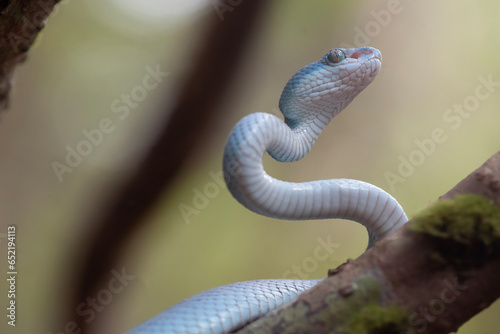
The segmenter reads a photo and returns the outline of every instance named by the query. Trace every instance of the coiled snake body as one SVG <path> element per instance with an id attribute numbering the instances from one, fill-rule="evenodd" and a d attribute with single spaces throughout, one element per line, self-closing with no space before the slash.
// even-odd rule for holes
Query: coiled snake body
<path id="1" fill-rule="evenodd" d="M 224 151 L 223 165 L 227 186 L 234 197 L 247 208 L 262 215 L 283 219 L 294 220 L 337 218 L 349 219 L 363 224 L 369 232 L 369 248 L 375 242 L 392 233 L 407 221 L 404 211 L 393 197 L 378 187 L 361 181 L 346 179 L 335 179 L 298 183 L 280 181 L 268 175 L 263 169 L 262 158 L 266 151 L 276 160 L 286 162 L 297 161 L 307 154 L 324 127 L 366 87 L 373 81 L 381 66 L 381 53 L 374 48 L 365 47 L 356 49 L 332 49 L 321 59 L 299 70 L 287 83 L 280 98 L 279 106 L 285 118 L 284 122 L 271 114 L 261 113 L 250 114 L 237 123 L 230 135 Z M 320 280 L 260 280 L 230 284 L 205 291 L 173 306 L 134 329 L 128 333 L 227 333 L 243 326 L 295 297 L 316 284 Z"/>

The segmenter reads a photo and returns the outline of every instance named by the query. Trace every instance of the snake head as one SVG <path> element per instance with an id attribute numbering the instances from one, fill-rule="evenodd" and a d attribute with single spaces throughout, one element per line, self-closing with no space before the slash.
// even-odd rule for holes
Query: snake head
<path id="1" fill-rule="evenodd" d="M 303 124 L 307 124 L 318 118 L 322 119 L 324 126 L 343 109 L 365 88 L 371 83 L 381 68 L 381 53 L 377 49 L 369 47 L 363 47 L 354 49 L 344 49 L 338 48 L 328 51 L 321 59 L 302 68 L 289 80 L 284 89 L 280 99 L 279 106 L 285 118 L 285 122 L 293 129 Z"/>

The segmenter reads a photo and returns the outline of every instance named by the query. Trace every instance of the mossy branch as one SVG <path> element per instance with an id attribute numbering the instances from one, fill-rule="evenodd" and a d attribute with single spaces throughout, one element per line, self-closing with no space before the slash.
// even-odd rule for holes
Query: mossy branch
<path id="1" fill-rule="evenodd" d="M 38 34 L 44 27 L 45 21 L 60 0 L 11 0 L 9 1 L 0 1 L 0 102 L 0 114 L 8 105 L 8 97 L 11 89 L 13 73 L 17 65 L 25 60 L 28 52 Z"/>
<path id="2" fill-rule="evenodd" d="M 500 153 L 498 153 L 441 198 L 392 235 L 379 242 L 358 258 L 330 271 L 329 277 L 310 290 L 302 294 L 294 301 L 242 329 L 237 333 L 326 333 L 349 334 L 405 334 L 422 333 L 437 334 L 454 332 L 464 323 L 499 298 L 500 292 L 500 206 Z"/>

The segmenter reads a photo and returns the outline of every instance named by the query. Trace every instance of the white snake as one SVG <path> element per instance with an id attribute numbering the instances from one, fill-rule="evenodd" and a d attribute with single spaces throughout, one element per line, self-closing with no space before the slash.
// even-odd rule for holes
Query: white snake
<path id="1" fill-rule="evenodd" d="M 324 127 L 366 87 L 373 81 L 381 66 L 381 53 L 374 48 L 364 47 L 356 49 L 332 49 L 321 59 L 299 70 L 287 83 L 280 98 L 279 106 L 285 118 L 285 122 L 271 114 L 255 113 L 244 117 L 233 129 L 226 144 L 223 161 L 224 173 L 227 185 L 233 196 L 243 205 L 254 212 L 274 218 L 294 220 L 337 218 L 349 219 L 360 223 L 366 227 L 369 233 L 369 246 L 392 233 L 407 221 L 407 217 L 398 202 L 390 195 L 378 187 L 361 181 L 345 179 L 335 179 L 298 183 L 280 181 L 268 175 L 263 169 L 262 158 L 266 151 L 276 160 L 284 162 L 297 161 L 307 154 Z M 135 328 L 128 333 L 225 333 L 233 331 L 258 318 L 316 284 L 320 280 L 260 280 L 231 284 L 204 291 L 177 304 Z"/>

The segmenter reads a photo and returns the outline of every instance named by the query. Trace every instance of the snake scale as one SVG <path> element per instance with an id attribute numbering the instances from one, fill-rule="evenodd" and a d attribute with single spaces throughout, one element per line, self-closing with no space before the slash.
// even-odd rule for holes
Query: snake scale
<path id="1" fill-rule="evenodd" d="M 355 49 L 331 49 L 319 60 L 300 69 L 287 83 L 280 98 L 279 107 L 284 116 L 284 121 L 273 115 L 265 113 L 250 114 L 238 122 L 229 135 L 223 157 L 223 169 L 228 188 L 234 197 L 247 208 L 259 214 L 280 219 L 295 220 L 342 218 L 355 221 L 365 226 L 369 233 L 369 247 L 379 240 L 392 233 L 407 221 L 407 217 L 398 202 L 390 195 L 378 187 L 362 181 L 346 179 L 335 179 L 296 183 L 281 181 L 270 176 L 263 170 L 262 157 L 266 151 L 275 159 L 282 162 L 292 162 L 301 159 L 308 153 L 325 126 L 374 80 L 381 67 L 381 52 L 369 46 Z M 255 320 L 292 299 L 302 292 L 317 284 L 320 280 L 257 280 L 226 285 L 202 292 L 175 305 L 128 332 L 157 334 L 164 333 L 206 333 L 217 334 L 231 332 Z"/>

